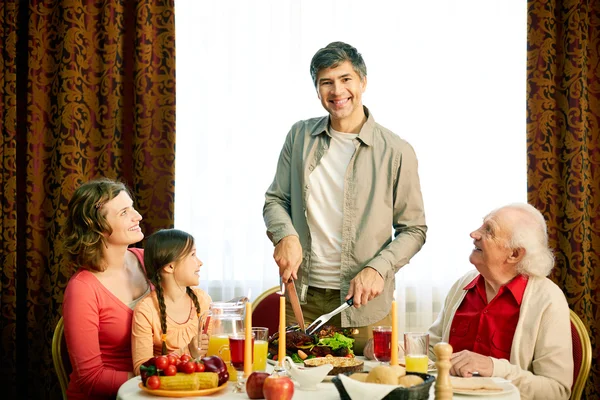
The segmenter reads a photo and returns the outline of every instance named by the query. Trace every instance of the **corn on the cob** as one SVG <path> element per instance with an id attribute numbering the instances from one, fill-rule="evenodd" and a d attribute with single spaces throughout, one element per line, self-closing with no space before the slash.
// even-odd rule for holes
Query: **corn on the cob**
<path id="1" fill-rule="evenodd" d="M 198 390 L 199 384 L 199 380 L 195 373 L 193 374 L 178 373 L 173 376 L 160 376 L 160 390 Z"/>
<path id="2" fill-rule="evenodd" d="M 198 376 L 199 382 L 199 389 L 207 389 L 214 388 L 218 386 L 218 374 L 214 372 L 197 372 L 193 374 L 197 376 Z"/>
<path id="3" fill-rule="evenodd" d="M 211 372 L 204 372 L 200 373 L 187 374 L 183 373 L 178 373 L 174 376 L 160 376 L 160 390 L 195 390 L 213 388 L 218 386 L 218 377 L 217 373 Z"/>

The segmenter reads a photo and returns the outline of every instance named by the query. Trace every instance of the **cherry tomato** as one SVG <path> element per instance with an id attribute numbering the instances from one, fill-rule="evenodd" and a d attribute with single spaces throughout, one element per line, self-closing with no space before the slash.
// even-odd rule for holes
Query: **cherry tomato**
<path id="1" fill-rule="evenodd" d="M 203 363 L 199 362 L 196 362 L 195 365 L 195 372 L 203 372 L 205 371 L 205 367 Z"/>
<path id="2" fill-rule="evenodd" d="M 146 386 L 150 389 L 155 390 L 159 388 L 160 386 L 160 380 L 158 376 L 154 375 L 152 376 L 150 376 L 146 382 Z"/>
<path id="3" fill-rule="evenodd" d="M 167 357 L 169 362 L 169 365 L 176 365 L 178 360 L 178 358 L 177 356 L 173 354 L 169 354 Z"/>
<path id="4" fill-rule="evenodd" d="M 195 372 L 196 368 L 195 364 L 193 361 L 190 361 L 183 363 L 182 368 L 183 372 L 187 374 L 191 374 Z"/>
<path id="5" fill-rule="evenodd" d="M 174 365 L 169 365 L 165 368 L 164 372 L 165 376 L 172 376 L 176 375 L 177 371 L 177 367 Z"/>
<path id="6" fill-rule="evenodd" d="M 176 367 L 178 371 L 179 372 L 183 372 L 183 365 L 186 364 L 180 361 L 182 360 L 178 360 L 176 366 Z"/>
<path id="7" fill-rule="evenodd" d="M 188 354 L 184 354 L 180 356 L 180 359 L 182 363 L 185 363 L 191 360 L 193 358 Z"/>
<path id="8" fill-rule="evenodd" d="M 155 361 L 155 365 L 157 369 L 162 370 L 167 369 L 165 368 L 169 365 L 169 361 L 167 357 L 165 356 L 158 356 Z"/>

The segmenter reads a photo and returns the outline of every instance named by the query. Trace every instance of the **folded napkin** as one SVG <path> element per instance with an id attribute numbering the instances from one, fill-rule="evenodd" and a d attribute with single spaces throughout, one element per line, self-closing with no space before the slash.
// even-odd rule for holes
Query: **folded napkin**
<path id="1" fill-rule="evenodd" d="M 398 385 L 387 385 L 361 382 L 350 378 L 346 375 L 340 374 L 338 376 L 350 398 L 354 400 L 370 399 L 375 400 L 381 400 L 393 390 L 399 387 Z"/>
<path id="2" fill-rule="evenodd" d="M 452 387 L 455 390 L 478 392 L 484 393 L 485 392 L 492 392 L 501 391 L 504 389 L 496 383 L 492 378 L 476 377 L 465 378 L 461 377 L 455 377 L 451 376 L 450 379 Z"/>

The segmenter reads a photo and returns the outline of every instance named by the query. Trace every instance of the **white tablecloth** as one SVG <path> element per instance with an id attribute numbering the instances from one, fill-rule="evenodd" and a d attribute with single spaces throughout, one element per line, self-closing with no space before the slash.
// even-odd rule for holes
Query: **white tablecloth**
<path id="1" fill-rule="evenodd" d="M 317 385 L 317 392 L 304 390 L 296 384 L 293 399 L 296 400 L 315 400 L 318 396 L 318 400 L 339 400 L 340 397 L 336 388 L 332 382 L 324 382 Z M 116 400 L 130 400 L 151 399 L 155 400 L 166 399 L 172 399 L 169 397 L 158 397 L 147 393 L 141 390 L 138 386 L 141 380 L 138 376 L 129 380 L 120 387 Z M 513 384 L 508 384 L 513 390 L 506 392 L 490 395 L 466 395 L 454 394 L 453 399 L 474 400 L 520 400 L 520 395 L 518 390 Z M 232 393 L 234 382 L 230 382 L 227 388 L 211 396 L 207 396 L 197 397 L 197 399 L 214 398 L 218 398 L 222 400 L 233 400 L 248 399 L 247 393 Z M 430 399 L 434 399 L 435 383 L 431 385 L 430 395 Z M 366 361 L 365 364 L 366 370 L 370 369 L 372 362 Z M 272 366 L 268 365 L 267 373 L 272 371 Z"/>

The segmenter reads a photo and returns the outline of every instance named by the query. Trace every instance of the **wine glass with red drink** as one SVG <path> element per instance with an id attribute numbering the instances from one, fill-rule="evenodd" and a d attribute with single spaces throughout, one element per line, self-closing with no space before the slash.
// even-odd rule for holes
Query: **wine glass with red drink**
<path id="1" fill-rule="evenodd" d="M 243 332 L 239 332 L 237 333 L 229 334 L 229 346 L 223 346 L 220 351 L 229 348 L 231 358 L 230 359 L 231 364 L 236 371 L 237 379 L 233 392 L 236 393 L 241 393 L 245 392 L 244 363 L 245 333 Z M 254 334 L 252 334 L 252 349 L 254 345 Z M 253 352 L 251 352 L 252 357 L 251 364 L 253 361 Z"/>
<path id="2" fill-rule="evenodd" d="M 375 326 L 372 331 L 373 335 L 373 344 L 374 358 L 383 364 L 389 363 L 391 356 L 391 336 L 392 330 L 391 326 Z"/>

